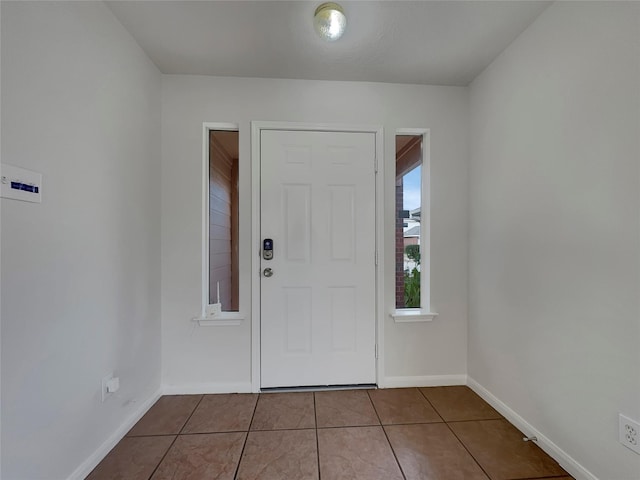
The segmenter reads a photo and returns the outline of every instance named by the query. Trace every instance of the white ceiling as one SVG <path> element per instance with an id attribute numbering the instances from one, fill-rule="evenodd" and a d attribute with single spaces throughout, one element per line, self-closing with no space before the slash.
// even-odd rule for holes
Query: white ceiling
<path id="1" fill-rule="evenodd" d="M 466 86 L 552 2 L 538 1 L 341 1 L 348 20 L 347 30 L 342 39 L 332 43 L 317 38 L 312 26 L 313 13 L 321 1 L 144 1 L 108 1 L 108 6 L 163 73 L 279 78 L 360 81 Z"/>

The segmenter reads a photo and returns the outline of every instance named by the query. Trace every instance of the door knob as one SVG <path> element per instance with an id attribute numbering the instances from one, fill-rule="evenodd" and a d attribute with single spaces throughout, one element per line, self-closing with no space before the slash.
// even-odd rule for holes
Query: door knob
<path id="1" fill-rule="evenodd" d="M 265 277 L 271 277 L 273 274 L 273 270 L 270 268 L 265 268 L 263 272 L 263 273 Z"/>

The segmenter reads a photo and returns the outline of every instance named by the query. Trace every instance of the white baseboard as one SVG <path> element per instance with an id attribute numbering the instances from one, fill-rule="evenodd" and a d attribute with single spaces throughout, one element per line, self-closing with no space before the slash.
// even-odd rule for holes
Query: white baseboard
<path id="1" fill-rule="evenodd" d="M 192 394 L 208 394 L 231 393 L 252 393 L 252 386 L 251 382 L 236 382 L 234 383 L 202 383 L 190 384 L 168 385 L 166 384 L 162 386 L 162 393 L 165 395 Z"/>
<path id="2" fill-rule="evenodd" d="M 577 480 L 598 480 L 598 478 L 589 471 L 518 414 L 476 381 L 469 376 L 467 379 L 467 385 L 501 414 L 512 424 L 527 436 L 533 436 L 537 437 L 536 444 L 543 450 L 552 457 L 570 474 Z"/>
<path id="3" fill-rule="evenodd" d="M 441 386 L 462 385 L 466 385 L 467 380 L 467 376 L 463 374 L 464 375 L 441 375 L 419 376 L 405 376 L 385 377 L 383 385 L 379 388 L 399 388 L 418 387 Z"/>
<path id="4" fill-rule="evenodd" d="M 89 474 L 106 456 L 113 448 L 151 407 L 160 397 L 163 392 L 159 389 L 137 408 L 107 440 L 68 477 L 68 480 L 84 480 Z"/>

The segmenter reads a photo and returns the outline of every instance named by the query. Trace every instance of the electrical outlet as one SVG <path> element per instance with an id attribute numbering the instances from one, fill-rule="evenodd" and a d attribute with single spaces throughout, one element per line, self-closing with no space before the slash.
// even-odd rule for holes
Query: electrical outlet
<path id="1" fill-rule="evenodd" d="M 633 420 L 619 413 L 619 440 L 623 445 L 640 454 L 640 423 Z"/>

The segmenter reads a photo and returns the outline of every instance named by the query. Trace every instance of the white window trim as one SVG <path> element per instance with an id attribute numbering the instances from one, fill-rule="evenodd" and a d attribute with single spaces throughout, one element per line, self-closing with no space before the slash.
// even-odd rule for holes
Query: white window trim
<path id="1" fill-rule="evenodd" d="M 239 131 L 239 125 L 234 123 L 219 123 L 205 122 L 203 125 L 203 151 L 202 174 L 202 216 L 201 220 L 202 230 L 202 295 L 200 315 L 191 319 L 192 321 L 197 322 L 199 326 L 234 326 L 241 325 L 245 318 L 243 311 L 233 312 L 222 311 L 221 313 L 212 315 L 206 313 L 210 310 L 209 297 L 209 155 L 210 131 Z M 242 297 L 242 290 L 239 295 Z M 241 301 L 238 305 L 242 305 Z"/>
<path id="2" fill-rule="evenodd" d="M 438 314 L 432 311 L 430 294 L 431 286 L 430 268 L 431 264 L 430 245 L 430 220 L 431 216 L 430 205 L 431 190 L 430 185 L 431 172 L 430 151 L 430 129 L 410 128 L 397 129 L 395 135 L 422 135 L 422 160 L 421 191 L 421 217 L 420 221 L 421 229 L 420 247 L 421 257 L 421 271 L 420 308 L 412 308 L 394 309 L 389 313 L 395 323 L 412 323 L 432 321 Z"/>

